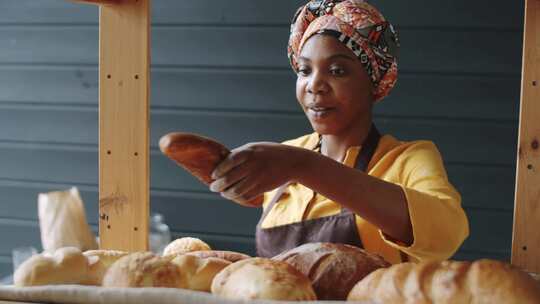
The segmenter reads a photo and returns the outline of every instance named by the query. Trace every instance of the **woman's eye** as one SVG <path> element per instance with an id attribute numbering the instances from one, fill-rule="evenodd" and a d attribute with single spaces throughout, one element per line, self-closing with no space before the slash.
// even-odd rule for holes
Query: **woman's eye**
<path id="1" fill-rule="evenodd" d="M 309 74 L 310 71 L 309 68 L 303 67 L 299 67 L 298 70 L 297 74 L 298 73 L 300 75 L 305 75 Z"/>
<path id="2" fill-rule="evenodd" d="M 341 68 L 337 67 L 334 67 L 333 69 L 332 67 L 330 71 L 332 75 L 341 75 L 345 73 L 345 70 Z"/>

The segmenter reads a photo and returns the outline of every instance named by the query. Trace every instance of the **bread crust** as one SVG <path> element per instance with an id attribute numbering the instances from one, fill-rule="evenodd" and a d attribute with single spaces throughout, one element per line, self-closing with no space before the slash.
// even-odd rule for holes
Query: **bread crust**
<path id="1" fill-rule="evenodd" d="M 278 255 L 271 259 L 276 260 L 283 261 L 288 263 L 296 268 L 310 279 L 319 300 L 345 300 L 350 291 L 356 283 L 373 271 L 377 269 L 390 266 L 391 265 L 378 255 L 370 253 L 362 249 L 350 245 L 330 243 L 307 243 Z"/>
<path id="2" fill-rule="evenodd" d="M 197 238 L 189 237 L 182 237 L 184 238 L 179 238 L 173 241 L 166 246 L 163 253 L 163 256 L 183 254 L 193 251 L 208 251 L 212 249 L 208 244 L 201 240 Z"/>
<path id="3" fill-rule="evenodd" d="M 376 270 L 355 285 L 348 296 L 347 300 L 354 301 L 371 301 L 383 303 L 402 303 L 406 304 L 419 303 L 458 304 L 462 303 L 477 304 L 499 303 L 512 304 L 527 304 L 540 303 L 540 287 L 528 274 L 504 262 L 486 259 L 472 262 L 450 261 L 437 262 L 405 263 L 394 265 L 389 268 Z"/>
<path id="4" fill-rule="evenodd" d="M 263 258 L 250 258 L 229 265 L 216 275 L 212 283 L 211 292 L 216 295 L 231 299 L 242 299 L 246 300 L 259 299 L 277 300 L 300 301 L 305 301 L 316 300 L 316 296 L 308 278 L 290 265 L 284 262 Z"/>
<path id="5" fill-rule="evenodd" d="M 20 287 L 44 285 L 67 284 L 78 284 L 84 280 L 88 275 L 89 267 L 87 259 L 79 249 L 74 247 L 64 247 L 58 249 L 52 254 L 44 253 L 33 256 L 20 265 L 14 274 L 14 285 Z"/>
<path id="6" fill-rule="evenodd" d="M 214 180 L 210 176 L 215 168 L 230 152 L 224 145 L 210 138 L 191 133 L 179 132 L 174 132 L 165 135 L 160 139 L 159 144 L 160 148 L 163 153 L 204 183 L 208 185 Z"/>
<path id="7" fill-rule="evenodd" d="M 247 259 L 252 257 L 250 256 L 242 253 L 230 251 L 216 250 L 207 250 L 203 251 L 194 251 L 186 253 L 186 255 L 191 255 L 203 258 L 207 258 L 212 257 L 222 259 L 229 261 L 233 263 L 242 260 Z"/>
<path id="8" fill-rule="evenodd" d="M 101 286 L 105 274 L 112 264 L 122 257 L 128 254 L 127 252 L 114 250 L 88 250 L 83 253 L 87 259 L 89 264 L 89 269 L 87 277 L 80 284 L 86 285 L 90 285 Z"/>
<path id="9" fill-rule="evenodd" d="M 178 267 L 179 267 L 183 282 L 184 280 L 188 286 L 184 287 L 191 290 L 210 292 L 212 281 L 219 272 L 232 263 L 226 260 L 212 257 L 204 258 L 185 254 L 187 255 L 179 255 L 170 261 Z"/>

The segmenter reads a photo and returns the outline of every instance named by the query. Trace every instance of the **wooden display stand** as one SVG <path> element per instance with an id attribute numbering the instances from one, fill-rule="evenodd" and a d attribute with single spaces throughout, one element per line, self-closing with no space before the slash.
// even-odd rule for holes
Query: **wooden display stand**
<path id="1" fill-rule="evenodd" d="M 77 2 L 100 4 L 99 49 L 99 222 L 100 248 L 130 251 L 144 251 L 148 249 L 149 193 L 149 99 L 150 77 L 150 0 L 77 0 Z"/>
<path id="2" fill-rule="evenodd" d="M 100 5 L 100 86 L 99 117 L 100 127 L 99 146 L 100 248 L 134 251 L 148 248 L 149 179 L 149 131 L 150 37 L 150 0 L 76 0 L 75 2 L 91 3 Z M 512 263 L 530 272 L 540 273 L 540 104 L 536 101 L 540 100 L 540 0 L 526 0 L 522 90 L 517 165 L 515 208 L 512 248 Z"/>

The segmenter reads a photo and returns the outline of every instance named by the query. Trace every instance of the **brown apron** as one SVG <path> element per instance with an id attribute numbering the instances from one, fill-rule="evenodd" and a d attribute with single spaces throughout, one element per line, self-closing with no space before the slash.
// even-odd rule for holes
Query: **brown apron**
<path id="1" fill-rule="evenodd" d="M 277 202 L 289 184 L 285 184 L 279 188 L 277 192 L 262 215 L 260 220 L 256 228 L 256 245 L 258 257 L 272 257 L 280 253 L 306 243 L 315 242 L 326 242 L 347 244 L 363 248 L 362 242 L 358 233 L 355 214 L 344 206 L 339 214 L 320 218 L 306 220 L 299 222 L 268 228 L 260 228 L 263 222 L 269 212 Z M 365 172 L 377 146 L 381 136 L 373 123 L 368 135 L 362 144 L 361 152 L 356 161 L 355 168 Z"/>

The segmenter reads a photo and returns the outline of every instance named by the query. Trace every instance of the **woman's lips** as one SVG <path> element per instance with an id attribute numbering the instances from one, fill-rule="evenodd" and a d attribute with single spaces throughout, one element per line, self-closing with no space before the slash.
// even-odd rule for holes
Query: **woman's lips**
<path id="1" fill-rule="evenodd" d="M 308 115 L 316 119 L 322 119 L 333 113 L 333 111 L 336 109 L 332 107 L 309 107 L 308 110 Z"/>

